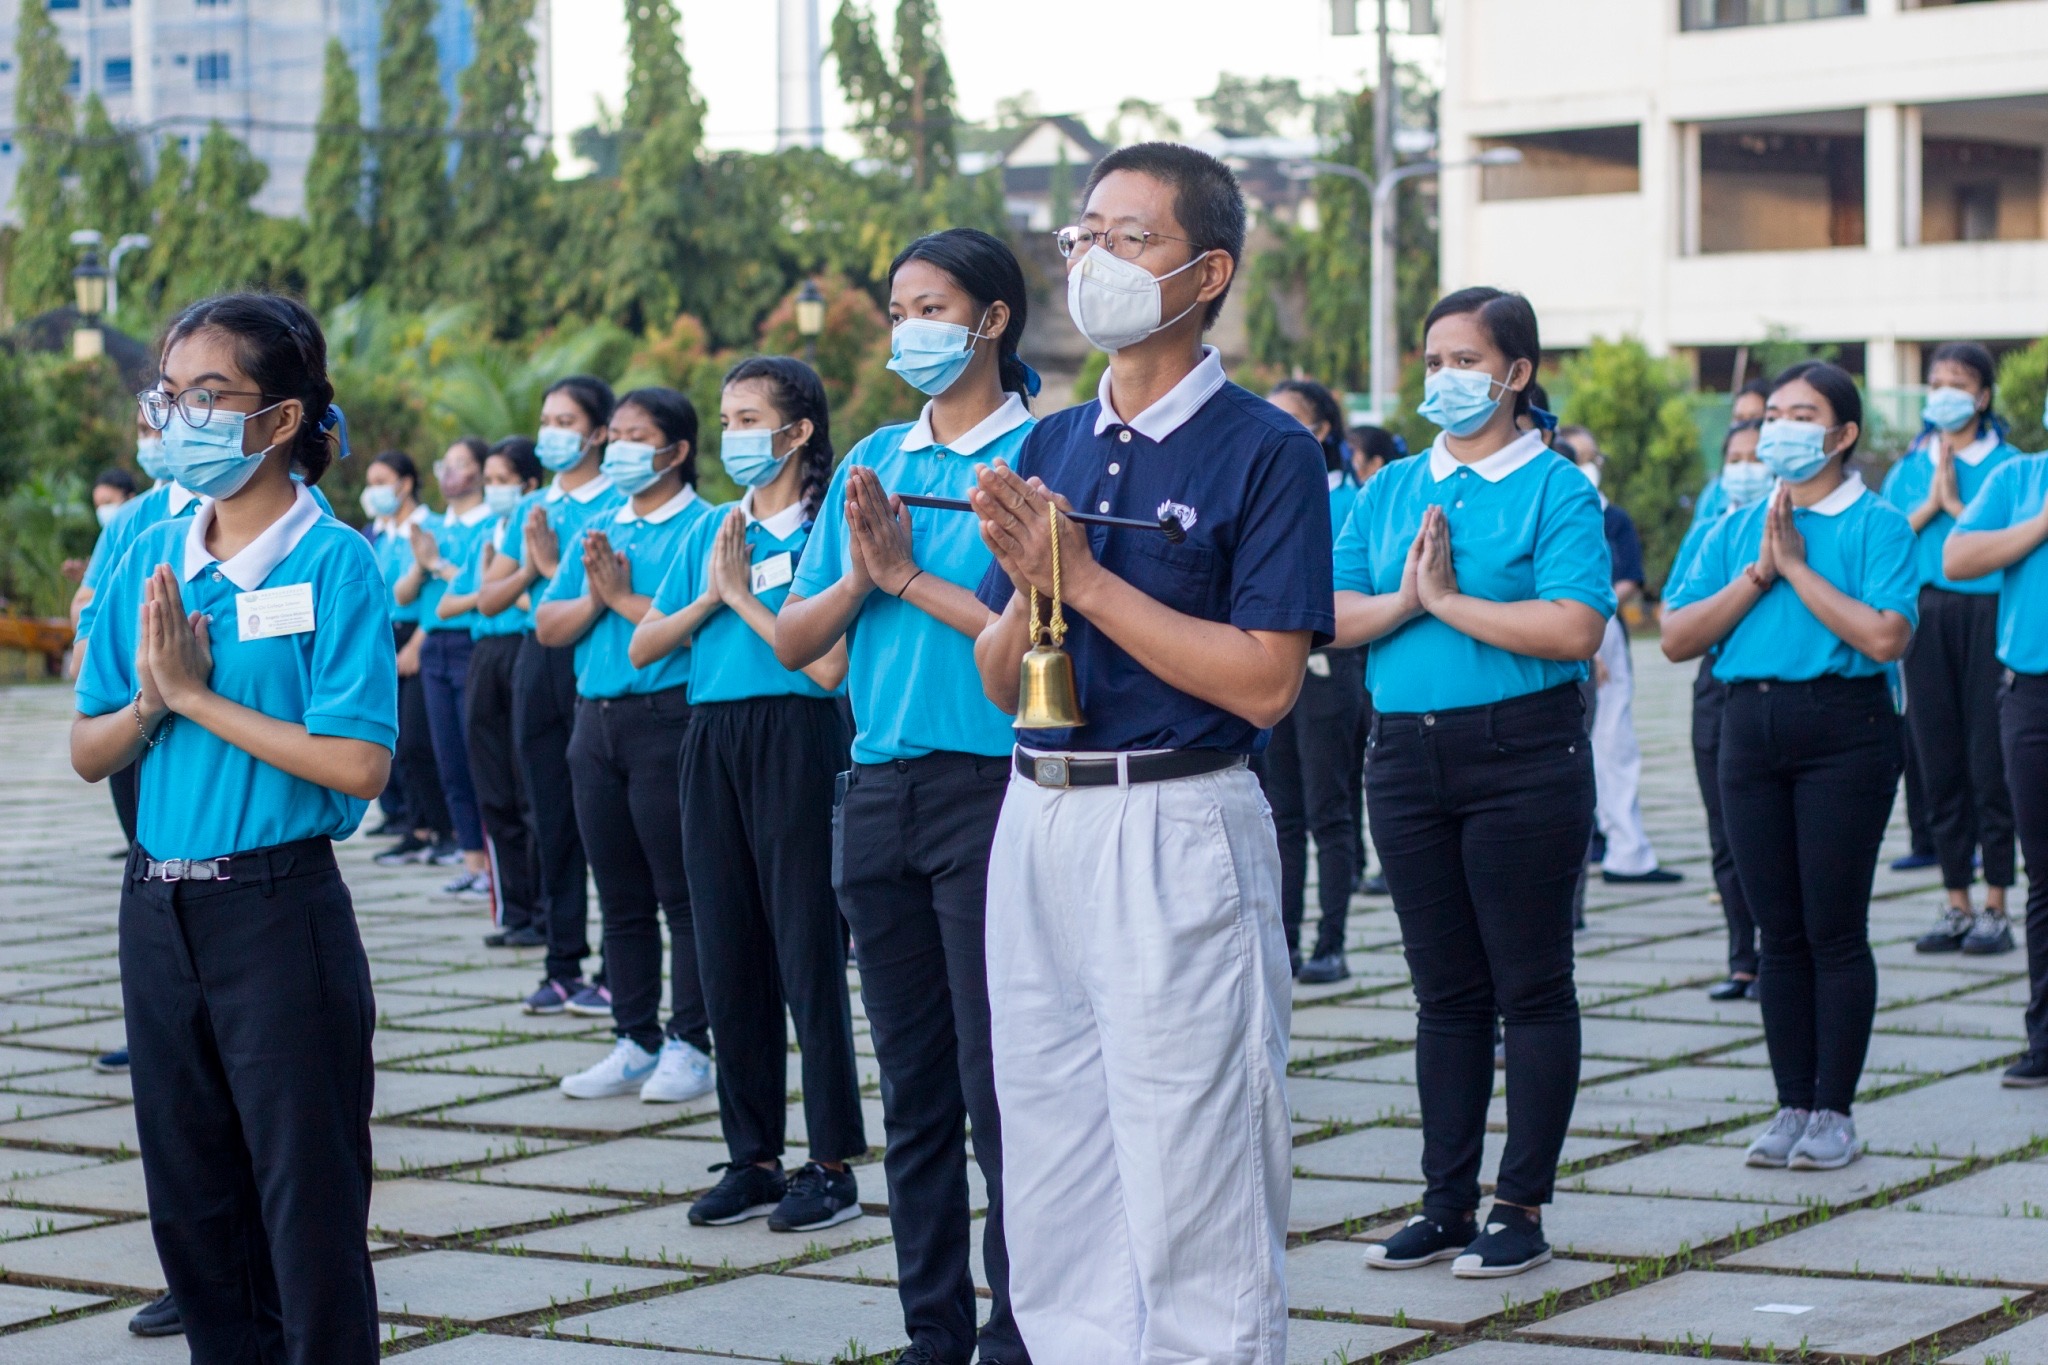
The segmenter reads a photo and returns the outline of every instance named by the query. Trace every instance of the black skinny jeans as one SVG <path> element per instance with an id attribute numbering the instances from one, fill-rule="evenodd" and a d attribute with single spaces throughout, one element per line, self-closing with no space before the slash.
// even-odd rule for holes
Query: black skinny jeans
<path id="1" fill-rule="evenodd" d="M 513 728 L 513 679 L 516 660 L 524 637 L 519 634 L 481 637 L 475 644 L 465 689 L 465 737 L 472 780 L 491 861 L 498 922 L 506 930 L 536 925 L 539 919 L 536 895 L 538 875 L 532 817 L 515 752 Z"/>
<path id="2" fill-rule="evenodd" d="M 660 1019 L 662 965 L 661 920 L 666 917 L 669 933 L 670 1017 L 665 1032 L 709 1053 L 710 1041 L 689 886 L 685 870 L 677 783 L 679 747 L 692 713 L 683 687 L 647 694 L 580 701 L 567 759 L 573 774 L 576 815 L 602 904 L 604 951 L 616 1033 L 651 1052 L 659 1050 L 665 1034 Z"/>
<path id="3" fill-rule="evenodd" d="M 1998 594 L 1965 594 L 1924 586 L 1919 593 L 1920 619 L 1902 664 L 1907 694 L 1906 727 L 1918 761 L 1933 835 L 1946 889 L 1970 888 L 1980 847 L 1986 885 L 2004 888 L 2015 883 L 2014 817 L 2001 748 L 1997 698 L 2006 671 L 1996 657 Z"/>
<path id="4" fill-rule="evenodd" d="M 430 831 L 436 839 L 453 839 L 453 825 L 441 784 L 422 677 L 417 673 L 399 678 L 398 734 L 393 762 L 402 777 L 406 812 L 414 830 Z M 400 622 L 393 628 L 396 646 L 402 650 L 418 629 L 413 622 Z"/>
<path id="5" fill-rule="evenodd" d="M 1026 1365 L 1029 1359 L 1010 1309 L 1002 1186 L 1001 1125 L 993 1074 L 984 933 L 988 859 L 1011 769 L 1011 758 L 939 752 L 918 758 L 856 767 L 834 817 L 833 880 L 841 909 L 858 940 L 863 999 L 881 1075 L 887 1145 L 884 1161 L 907 1335 L 945 1365 L 964 1365 L 977 1349 L 976 1298 L 970 1265 L 971 1228 L 966 1175 L 967 1126 L 990 1195 L 982 1255 L 993 1297 L 989 1319 L 978 1333 L 980 1359 L 990 1365 Z"/>
<path id="6" fill-rule="evenodd" d="M 2030 999 L 2025 1018 L 2029 1050 L 2048 1053 L 2048 675 L 2009 674 L 2000 696 L 2000 715 L 2004 754 L 2019 839 L 2030 873 L 2024 924 L 2030 979 Z"/>
<path id="7" fill-rule="evenodd" d="M 1711 675 L 1712 657 L 1703 659 L 1695 680 L 1692 719 L 1692 746 L 1696 779 L 1705 810 L 1711 851 L 1711 869 L 1729 933 L 1729 971 L 1732 976 L 1755 978 L 1759 969 L 1756 925 L 1743 892 L 1726 832 L 1718 768 L 1722 724 L 1728 689 Z"/>
<path id="8" fill-rule="evenodd" d="M 1418 1002 L 1417 1068 L 1424 1133 L 1425 1212 L 1439 1219 L 1462 1222 L 1478 1205 L 1482 1144 L 1493 1086 L 1495 1017 L 1505 1023 L 1508 1132 L 1496 1192 L 1506 1202 L 1535 1206 L 1549 1201 L 1575 1098 L 1580 1062 L 1580 1018 L 1573 977 L 1573 897 L 1594 819 L 1594 779 L 1579 690 L 1566 685 L 1500 703 L 1431 713 L 1378 713 L 1370 731 L 1366 786 L 1372 834 L 1393 899 Z"/>
<path id="9" fill-rule="evenodd" d="M 1723 721 L 1719 772 L 1728 837 L 1761 939 L 1760 1005 L 1781 1107 L 1849 1112 L 1868 1046 L 1876 1002 L 1876 970 L 1868 939 L 1868 912 L 1875 866 L 1900 777 L 1899 721 L 1884 679 L 1830 677 L 1804 682 L 1748 682 L 1731 685 Z"/>
<path id="10" fill-rule="evenodd" d="M 1308 837 L 1312 832 L 1316 842 L 1321 922 L 1312 956 L 1342 952 L 1349 903 L 1362 864 L 1352 801 L 1358 767 L 1356 739 L 1366 703 L 1363 684 L 1364 649 L 1316 651 L 1295 707 L 1273 730 L 1268 747 L 1255 764 L 1273 815 L 1281 860 L 1282 925 L 1290 952 L 1299 952 L 1304 911 Z M 1327 673 L 1315 672 L 1317 662 L 1325 662 Z"/>
<path id="11" fill-rule="evenodd" d="M 572 648 L 549 648 L 524 635 L 514 667 L 512 722 L 516 755 L 534 819 L 539 914 L 548 936 L 546 978 L 565 982 L 579 979 L 588 949 L 588 868 L 577 820 L 568 751 L 577 711 Z"/>

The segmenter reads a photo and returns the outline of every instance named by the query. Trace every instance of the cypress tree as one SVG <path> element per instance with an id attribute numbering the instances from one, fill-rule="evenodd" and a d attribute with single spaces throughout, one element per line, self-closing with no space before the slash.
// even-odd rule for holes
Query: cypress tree
<path id="1" fill-rule="evenodd" d="M 323 94 L 314 148 L 305 183 L 307 231 L 302 259 L 309 301 L 316 310 L 325 310 L 361 292 L 369 282 L 370 246 L 364 212 L 364 140 L 358 82 L 342 42 L 331 38 L 326 47 Z"/>
<path id="2" fill-rule="evenodd" d="M 439 56 L 430 25 L 435 15 L 435 0 L 388 0 L 384 7 L 379 68 L 379 132 L 376 138 L 375 270 L 401 307 L 421 307 L 433 299 L 441 286 L 440 257 L 451 212 L 444 135 L 448 120 L 447 102 L 440 83 Z"/>
<path id="3" fill-rule="evenodd" d="M 134 137 L 114 125 L 97 92 L 86 99 L 83 132 L 74 160 L 78 180 L 79 198 L 76 211 L 81 226 L 102 230 L 109 248 L 120 235 L 140 230 L 146 222 L 146 197 L 140 154 Z"/>
<path id="4" fill-rule="evenodd" d="M 531 29 L 535 0 L 475 0 L 475 58 L 460 77 L 457 128 L 462 138 L 455 182 L 455 215 L 448 274 L 462 297 L 478 303 L 493 334 L 508 338 L 521 334 L 537 313 L 535 293 L 546 226 L 542 219 L 552 172 L 552 158 L 538 142 L 533 125 L 536 44 Z"/>
<path id="5" fill-rule="evenodd" d="M 174 302 L 173 283 L 199 248 L 200 228 L 196 207 L 190 193 L 190 166 L 181 137 L 165 136 L 160 145 L 157 165 L 148 196 L 152 245 L 143 264 L 142 281 L 149 309 L 161 310 Z"/>
<path id="6" fill-rule="evenodd" d="M 63 181 L 73 144 L 73 112 L 65 90 L 71 64 L 44 3 L 22 3 L 17 21 L 15 124 L 21 159 L 13 197 L 19 226 L 7 275 L 7 301 L 18 319 L 63 305 L 71 296 L 69 273 L 73 263 L 68 238 L 72 219 Z"/>
<path id="7" fill-rule="evenodd" d="M 197 241 L 204 249 L 191 255 L 173 285 L 180 303 L 232 288 L 258 284 L 263 243 L 262 216 L 250 203 L 268 180 L 268 167 L 220 122 L 215 121 L 203 138 L 193 171 L 191 192 Z"/>
<path id="8" fill-rule="evenodd" d="M 921 190 L 952 173 L 955 164 L 954 87 L 943 49 L 936 0 L 899 0 L 896 12 L 893 61 L 878 39 L 871 14 L 852 0 L 843 0 L 833 20 L 831 47 L 846 100 L 859 112 L 863 145 L 868 155 L 908 169 L 914 185 Z"/>
<path id="9" fill-rule="evenodd" d="M 678 27 L 679 15 L 673 0 L 625 0 L 629 32 L 629 79 L 621 126 L 625 144 L 618 240 L 610 256 L 604 312 L 632 330 L 665 326 L 679 310 L 683 286 L 693 273 L 692 230 L 705 105 L 694 90 Z"/>

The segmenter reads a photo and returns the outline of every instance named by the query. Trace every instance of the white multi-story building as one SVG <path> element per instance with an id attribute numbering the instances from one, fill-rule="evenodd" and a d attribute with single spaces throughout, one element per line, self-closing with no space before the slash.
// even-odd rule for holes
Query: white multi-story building
<path id="1" fill-rule="evenodd" d="M 157 140 L 175 136 L 195 146 L 213 120 L 223 122 L 270 168 L 269 180 L 256 203 L 264 212 L 290 216 L 302 211 L 304 179 L 320 105 L 325 44 L 330 36 L 342 39 L 358 77 L 367 125 L 379 122 L 376 71 L 382 0 L 0 0 L 0 109 L 12 113 L 16 75 L 16 21 L 21 5 L 46 4 L 73 64 L 69 92 L 80 105 L 89 94 L 99 94 L 116 124 Z M 444 87 L 453 110 L 457 77 L 473 52 L 470 9 L 464 0 L 438 0 L 435 28 Z M 537 127 L 551 128 L 547 49 L 549 0 L 538 0 L 535 32 L 539 42 Z M 19 159 L 17 141 L 9 135 L 0 141 L 0 202 L 10 205 Z"/>
<path id="2" fill-rule="evenodd" d="M 1706 387 L 1726 388 L 1753 345 L 1776 328 L 1804 341 L 1836 343 L 1874 391 L 1916 386 L 1925 348 L 1950 338 L 2018 345 L 2048 331 L 2048 0 L 1441 0 L 1446 63 L 1441 152 L 1450 160 L 1502 145 L 1522 150 L 1521 165 L 1446 172 L 1440 188 L 1443 284 L 1491 283 L 1524 291 L 1538 308 L 1546 347 L 1566 349 L 1625 334 L 1693 360 Z"/>

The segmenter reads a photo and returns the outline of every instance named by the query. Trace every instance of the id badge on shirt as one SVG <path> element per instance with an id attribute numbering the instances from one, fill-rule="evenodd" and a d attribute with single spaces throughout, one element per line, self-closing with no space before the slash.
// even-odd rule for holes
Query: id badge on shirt
<path id="1" fill-rule="evenodd" d="M 794 555 L 789 552 L 784 552 L 766 559 L 752 566 L 751 577 L 752 590 L 757 595 L 788 584 L 794 579 Z"/>
<path id="2" fill-rule="evenodd" d="M 266 639 L 311 632 L 315 629 L 313 594 L 310 582 L 235 594 L 235 607 L 239 639 L 246 641 Z"/>

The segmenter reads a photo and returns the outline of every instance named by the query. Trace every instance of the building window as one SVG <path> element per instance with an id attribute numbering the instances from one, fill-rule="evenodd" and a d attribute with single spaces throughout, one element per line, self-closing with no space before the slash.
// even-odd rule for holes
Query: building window
<path id="1" fill-rule="evenodd" d="M 104 83 L 109 90 L 123 90 L 131 87 L 133 78 L 132 59 L 128 57 L 106 58 L 103 69 Z"/>
<path id="2" fill-rule="evenodd" d="M 1490 201 L 1638 192 L 1640 185 L 1639 127 L 1635 125 L 1620 126 L 1480 138 L 1482 149 L 1513 148 L 1523 153 L 1520 164 L 1483 167 L 1481 179 L 1481 198 Z"/>
<path id="3" fill-rule="evenodd" d="M 1683 30 L 1692 31 L 1862 15 L 1865 11 L 1865 0 L 1680 0 L 1680 25 Z"/>
<path id="4" fill-rule="evenodd" d="M 1921 243 L 2027 240 L 2042 238 L 2043 148 L 1987 139 L 1927 136 L 1922 141 Z"/>
<path id="5" fill-rule="evenodd" d="M 66 87 L 75 88 L 79 86 L 81 78 L 81 61 L 77 58 L 70 58 L 66 80 Z"/>
<path id="6" fill-rule="evenodd" d="M 1702 133 L 1700 140 L 1700 249 L 1705 252 L 1818 249 L 1864 245 L 1864 147 L 1861 135 L 1764 130 Z"/>
<path id="7" fill-rule="evenodd" d="M 198 54 L 194 59 L 193 64 L 196 83 L 203 87 L 220 86 L 229 83 L 231 76 L 231 55 L 223 50 Z"/>
<path id="8" fill-rule="evenodd" d="M 75 10 L 80 8 L 80 0 L 48 0 L 47 8 L 52 11 L 63 10 Z"/>

